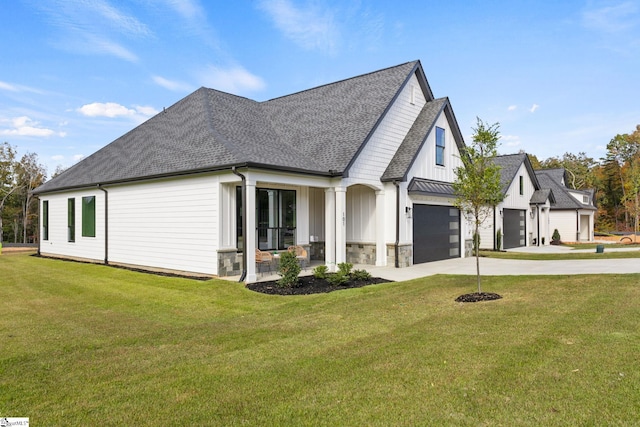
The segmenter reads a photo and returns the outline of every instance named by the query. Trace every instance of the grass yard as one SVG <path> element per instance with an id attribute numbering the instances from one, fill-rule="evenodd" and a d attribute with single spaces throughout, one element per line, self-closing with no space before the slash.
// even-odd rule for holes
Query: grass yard
<path id="1" fill-rule="evenodd" d="M 640 424 L 640 275 L 485 277 L 482 290 L 502 294 L 503 300 L 465 305 L 453 302 L 458 295 L 475 290 L 474 276 L 443 276 L 308 296 L 269 296 L 251 292 L 238 283 L 167 278 L 96 265 L 74 263 L 14 254 L 0 257 L 0 417 L 29 417 L 34 426 L 136 425 L 297 426 L 413 426 L 420 425 L 491 426 L 592 425 L 623 426 Z"/>

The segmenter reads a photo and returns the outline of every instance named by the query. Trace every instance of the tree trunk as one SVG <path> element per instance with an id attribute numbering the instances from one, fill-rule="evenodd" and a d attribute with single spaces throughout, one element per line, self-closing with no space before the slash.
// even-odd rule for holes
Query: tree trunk
<path id="1" fill-rule="evenodd" d="M 478 288 L 477 292 L 481 294 L 481 279 L 480 275 L 479 252 L 479 247 L 480 243 L 479 234 L 479 225 L 476 220 L 474 235 L 473 237 L 475 249 L 476 266 L 477 276 L 477 288 Z"/>

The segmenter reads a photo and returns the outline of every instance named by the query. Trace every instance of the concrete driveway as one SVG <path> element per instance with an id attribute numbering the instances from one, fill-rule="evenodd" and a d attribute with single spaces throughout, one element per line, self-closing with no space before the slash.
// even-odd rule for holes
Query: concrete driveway
<path id="1" fill-rule="evenodd" d="M 640 273 L 640 258 L 616 259 L 568 260 L 548 261 L 518 260 L 487 258 L 480 258 L 480 275 L 536 275 L 615 274 Z M 476 261 L 475 257 L 453 259 L 420 264 L 405 268 L 360 266 L 354 268 L 365 268 L 374 276 L 396 281 L 408 280 L 438 274 L 453 274 L 476 275 Z M 595 252 L 595 249 L 583 250 L 577 250 L 565 247 L 549 246 L 542 247 L 529 247 L 510 250 L 516 252 L 550 253 L 567 252 Z M 615 249 L 605 247 L 605 252 L 630 250 L 639 251 L 639 248 L 623 248 Z"/>

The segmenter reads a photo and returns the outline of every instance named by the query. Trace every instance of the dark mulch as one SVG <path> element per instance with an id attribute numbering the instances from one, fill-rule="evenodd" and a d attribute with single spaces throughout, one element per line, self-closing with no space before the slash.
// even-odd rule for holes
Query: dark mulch
<path id="1" fill-rule="evenodd" d="M 476 292 L 474 293 L 464 294 L 460 296 L 455 299 L 456 302 L 472 302 L 487 301 L 500 299 L 503 297 L 498 294 L 482 292 Z"/>
<path id="2" fill-rule="evenodd" d="M 245 286 L 252 291 L 268 294 L 277 295 L 303 295 L 321 293 L 326 293 L 339 290 L 363 287 L 368 285 L 392 282 L 389 280 L 373 277 L 367 280 L 357 281 L 351 281 L 341 286 L 334 286 L 330 284 L 324 279 L 318 279 L 312 276 L 300 276 L 297 286 L 288 288 L 279 286 L 276 281 L 261 282 L 249 284 Z"/>

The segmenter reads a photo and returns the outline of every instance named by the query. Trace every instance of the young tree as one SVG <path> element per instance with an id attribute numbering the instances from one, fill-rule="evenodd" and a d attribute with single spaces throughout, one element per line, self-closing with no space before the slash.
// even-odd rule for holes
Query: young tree
<path id="1" fill-rule="evenodd" d="M 488 125 L 477 117 L 477 126 L 474 131 L 472 144 L 465 147 L 461 154 L 463 166 L 456 169 L 456 179 L 453 185 L 456 196 L 455 205 L 464 213 L 465 217 L 472 219 L 474 228 L 474 247 L 476 263 L 478 293 L 481 293 L 481 284 L 479 260 L 479 229 L 486 219 L 492 215 L 495 208 L 504 198 L 500 182 L 500 167 L 495 164 L 494 160 L 496 156 L 499 137 L 499 123 Z"/>
<path id="2" fill-rule="evenodd" d="M 15 178 L 15 159 L 16 153 L 14 148 L 9 143 L 5 142 L 0 145 L 0 245 L 2 244 L 3 238 L 3 213 L 5 204 L 11 195 L 20 188 Z"/>

